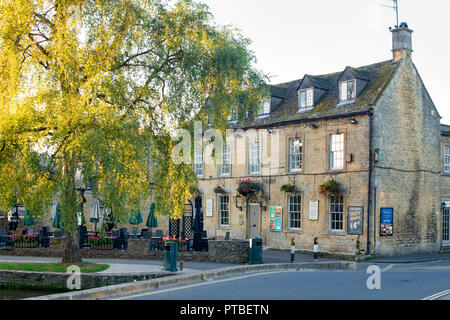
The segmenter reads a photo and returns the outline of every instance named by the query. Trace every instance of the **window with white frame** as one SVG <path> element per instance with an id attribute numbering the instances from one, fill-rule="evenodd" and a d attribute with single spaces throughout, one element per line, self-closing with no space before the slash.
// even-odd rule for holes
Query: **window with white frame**
<path id="1" fill-rule="evenodd" d="M 299 92 L 299 104 L 300 108 L 304 108 L 313 107 L 314 103 L 314 90 L 312 87 L 311 89 L 301 90 Z"/>
<path id="2" fill-rule="evenodd" d="M 260 173 L 261 166 L 260 151 L 260 144 L 258 143 L 254 143 L 249 145 L 249 174 L 256 174 Z"/>
<path id="3" fill-rule="evenodd" d="M 295 139 L 290 139 L 289 142 L 289 170 L 292 171 L 301 171 L 302 167 L 302 152 L 303 150 L 302 145 L 302 141 L 299 137 Z"/>
<path id="4" fill-rule="evenodd" d="M 344 208 L 343 201 L 343 196 L 338 195 L 336 196 L 330 196 L 329 199 L 329 214 L 330 230 L 333 231 L 343 231 L 343 213 L 344 211 L 343 206 Z"/>
<path id="5" fill-rule="evenodd" d="M 289 196 L 288 199 L 288 223 L 289 229 L 300 229 L 301 227 L 301 196 Z"/>
<path id="6" fill-rule="evenodd" d="M 450 146 L 445 146 L 444 149 L 444 172 L 446 173 L 450 173 Z"/>
<path id="7" fill-rule="evenodd" d="M 343 169 L 344 165 L 344 134 L 342 133 L 340 134 L 331 134 L 330 137 L 330 156 L 329 154 L 330 160 L 329 158 L 330 164 L 330 169 L 334 170 L 335 169 Z"/>
<path id="8" fill-rule="evenodd" d="M 197 150 L 195 150 L 194 155 L 194 169 L 195 173 L 199 176 L 203 176 L 204 174 L 203 154 L 203 150 L 201 149 Z"/>
<path id="9" fill-rule="evenodd" d="M 340 102 L 352 100 L 356 98 L 356 82 L 355 80 L 352 80 L 348 81 L 344 81 L 340 83 Z"/>
<path id="10" fill-rule="evenodd" d="M 265 101 L 261 103 L 259 110 L 258 115 L 266 115 L 270 114 L 270 100 L 265 100 Z"/>
<path id="11" fill-rule="evenodd" d="M 230 196 L 228 195 L 223 195 L 219 196 L 219 222 L 220 226 L 229 226 L 230 212 Z"/>
<path id="12" fill-rule="evenodd" d="M 224 146 L 224 150 L 222 155 L 222 159 L 220 167 L 220 175 L 224 176 L 226 175 L 230 175 L 231 173 L 231 159 L 232 149 L 230 144 L 228 144 Z"/>

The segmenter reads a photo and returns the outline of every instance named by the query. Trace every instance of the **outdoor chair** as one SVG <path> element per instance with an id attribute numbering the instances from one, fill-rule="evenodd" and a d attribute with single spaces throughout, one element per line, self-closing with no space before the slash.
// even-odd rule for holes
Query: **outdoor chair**
<path id="1" fill-rule="evenodd" d="M 50 245 L 50 240 L 48 236 L 47 237 L 44 230 L 39 230 L 39 246 L 42 248 L 48 248 Z"/>
<path id="2" fill-rule="evenodd" d="M 53 236 L 53 234 L 50 230 L 50 227 L 48 226 L 44 226 L 45 227 L 42 227 L 43 232 L 44 230 L 44 236 L 48 237 Z"/>
<path id="3" fill-rule="evenodd" d="M 127 229 L 125 228 L 120 228 L 118 232 L 118 235 L 116 239 L 114 241 L 113 248 L 116 249 L 123 250 L 127 250 L 128 244 L 127 233 Z M 113 235 L 116 234 L 113 230 Z"/>
<path id="4" fill-rule="evenodd" d="M 12 241 L 9 237 L 7 231 L 4 229 L 0 229 L 0 247 L 5 247 L 10 246 L 12 245 Z"/>
<path id="5" fill-rule="evenodd" d="M 153 232 L 150 239 L 150 251 L 161 251 L 162 249 L 162 245 L 163 231 L 158 229 Z"/>
<path id="6" fill-rule="evenodd" d="M 129 235 L 129 238 L 133 239 L 137 239 L 138 238 L 137 235 L 137 227 L 132 227 L 131 232 Z"/>
<path id="7" fill-rule="evenodd" d="M 157 229 L 152 236 L 153 237 L 161 237 L 162 239 L 163 235 L 163 231 L 158 229 Z"/>
<path id="8" fill-rule="evenodd" d="M 86 226 L 80 226 L 79 229 L 79 245 L 80 249 L 86 248 L 90 248 L 88 240 L 89 236 Z"/>
<path id="9" fill-rule="evenodd" d="M 150 239 L 150 233 L 148 229 L 142 229 L 141 231 L 140 238 L 148 240 Z"/>

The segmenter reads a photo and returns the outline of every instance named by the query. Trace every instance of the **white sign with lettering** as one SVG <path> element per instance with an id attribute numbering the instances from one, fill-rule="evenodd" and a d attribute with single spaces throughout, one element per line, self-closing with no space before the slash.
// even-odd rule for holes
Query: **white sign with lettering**
<path id="1" fill-rule="evenodd" d="M 319 200 L 310 200 L 309 203 L 309 220 L 318 220 L 319 218 L 318 214 L 319 210 L 318 211 L 319 204 Z"/>
<path id="2" fill-rule="evenodd" d="M 213 199 L 207 199 L 206 202 L 206 216 L 208 217 L 212 217 L 213 215 L 212 211 L 213 205 Z"/>

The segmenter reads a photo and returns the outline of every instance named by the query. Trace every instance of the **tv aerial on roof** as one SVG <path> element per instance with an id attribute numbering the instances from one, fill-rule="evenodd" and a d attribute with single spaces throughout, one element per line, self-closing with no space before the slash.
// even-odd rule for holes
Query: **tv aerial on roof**
<path id="1" fill-rule="evenodd" d="M 396 23 L 395 28 L 398 28 L 399 26 L 399 15 L 398 10 L 399 12 L 398 5 L 398 0 L 391 0 L 393 1 L 393 5 L 388 5 L 382 4 L 381 6 L 394 9 L 394 10 L 396 14 Z"/>

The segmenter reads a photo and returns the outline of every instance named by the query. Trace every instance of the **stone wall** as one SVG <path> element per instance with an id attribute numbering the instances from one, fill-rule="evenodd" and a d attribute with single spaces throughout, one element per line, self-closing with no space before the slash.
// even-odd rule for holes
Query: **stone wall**
<path id="1" fill-rule="evenodd" d="M 70 275 L 65 273 L 45 272 L 8 271 L 4 270 L 0 270 L 0 287 L 13 288 L 29 288 L 38 289 L 61 290 L 67 289 L 67 280 Z M 162 271 L 160 272 L 134 274 L 86 274 L 84 273 L 80 275 L 81 279 L 81 289 L 88 289 L 112 285 L 145 280 L 170 276 L 174 274 Z"/>
<path id="2" fill-rule="evenodd" d="M 376 189 L 376 216 L 374 223 L 376 229 L 371 231 L 376 243 L 375 252 L 382 255 L 395 254 L 405 254 L 417 252 L 434 252 L 440 250 L 440 180 L 442 164 L 440 154 L 440 118 L 411 59 L 402 60 L 393 79 L 374 108 L 375 112 L 374 123 L 374 147 L 380 150 L 381 157 L 375 165 L 374 178 Z M 393 236 L 385 237 L 380 237 L 380 211 L 382 207 L 394 208 Z"/>
<path id="3" fill-rule="evenodd" d="M 217 241 L 209 240 L 209 252 L 178 252 L 178 260 L 198 262 L 235 263 L 244 263 L 248 262 L 249 253 L 248 252 L 248 241 Z M 148 251 L 149 245 L 147 240 L 135 239 L 130 239 L 128 242 L 128 250 L 97 250 L 81 249 L 81 258 L 102 259 L 131 259 L 154 260 L 164 260 L 164 252 L 152 252 Z M 63 257 L 64 245 L 61 239 L 51 238 L 51 243 L 49 248 L 0 248 L 0 255 L 10 256 L 56 257 Z"/>
<path id="4" fill-rule="evenodd" d="M 238 179 L 249 178 L 263 184 L 264 193 L 262 197 L 248 201 L 258 203 L 262 199 L 263 207 L 258 206 L 259 216 L 259 234 L 265 246 L 289 250 L 292 237 L 296 240 L 297 249 L 312 250 L 314 237 L 319 237 L 321 251 L 340 253 L 355 254 L 358 236 L 348 235 L 346 230 L 347 218 L 347 207 L 352 206 L 363 206 L 366 218 L 367 209 L 369 151 L 368 147 L 369 131 L 369 115 L 354 116 L 358 123 L 354 124 L 349 123 L 349 118 L 332 119 L 309 122 L 319 125 L 317 129 L 309 127 L 307 123 L 302 123 L 273 127 L 273 132 L 270 136 L 265 129 L 240 133 L 241 138 L 234 138 L 232 174 L 229 178 L 218 175 L 218 168 L 211 164 L 205 164 L 204 178 L 200 178 L 199 185 L 203 198 L 204 224 L 209 236 L 224 236 L 228 231 L 233 239 L 248 239 L 248 215 L 246 203 L 240 200 L 242 210 L 236 207 L 235 198 Z M 342 184 L 344 198 L 343 229 L 340 233 L 329 230 L 329 200 L 318 193 L 319 185 L 332 178 Z M 329 135 L 336 132 L 343 133 L 345 138 L 344 168 L 340 170 L 330 170 L 328 161 L 329 157 Z M 247 162 L 240 163 L 246 156 L 248 149 L 247 143 L 255 139 L 255 135 L 259 136 L 262 144 L 262 175 L 248 176 Z M 300 136 L 303 146 L 303 166 L 301 172 L 289 172 L 289 139 Z M 221 184 L 230 196 L 230 226 L 221 226 L 219 222 L 219 195 L 213 192 L 214 187 Z M 288 222 L 288 198 L 292 195 L 301 195 L 301 229 L 290 229 Z M 270 206 L 283 206 L 282 232 L 270 232 Z M 309 220 L 309 200 L 319 200 L 319 213 L 318 220 Z M 283 192 L 279 188 L 285 184 L 295 184 L 297 190 L 296 194 Z M 213 199 L 212 216 L 206 216 L 206 199 Z M 366 247 L 366 237 L 359 237 L 361 249 Z M 366 234 L 367 221 L 364 221 L 364 234 Z"/>

